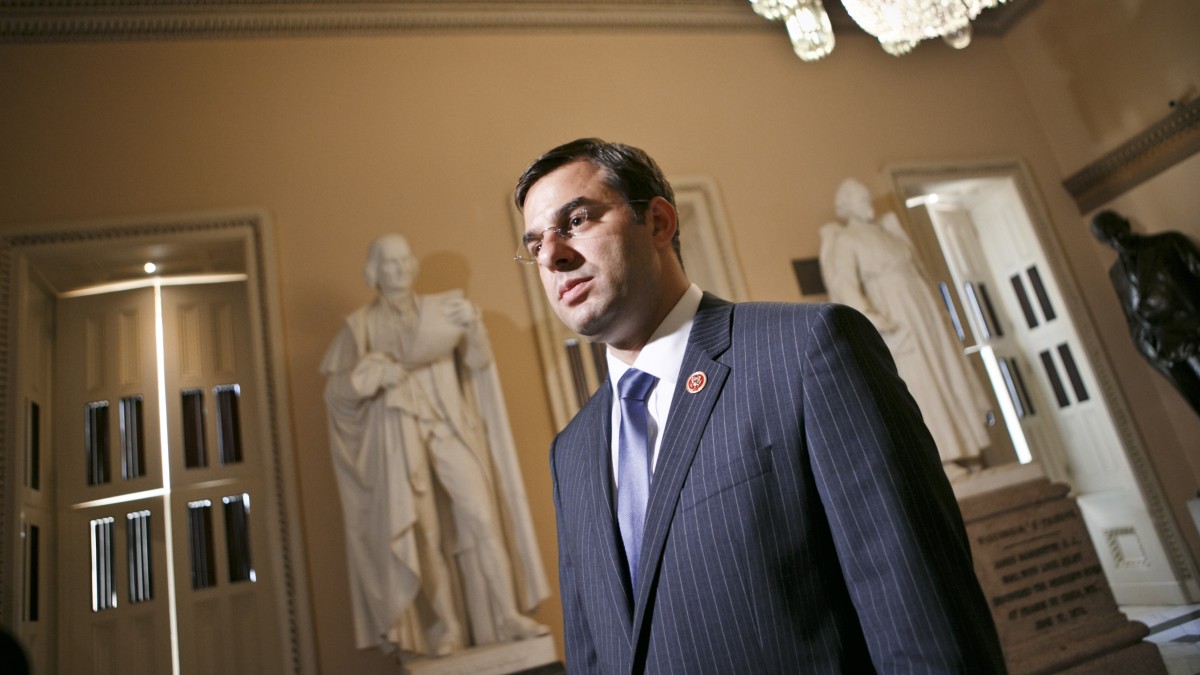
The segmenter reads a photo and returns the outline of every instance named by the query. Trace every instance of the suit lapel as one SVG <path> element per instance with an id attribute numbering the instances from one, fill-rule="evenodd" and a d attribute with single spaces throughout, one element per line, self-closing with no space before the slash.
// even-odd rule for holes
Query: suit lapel
<path id="1" fill-rule="evenodd" d="M 651 590 L 656 584 L 664 545 L 681 491 L 709 418 L 729 373 L 729 368 L 715 359 L 728 348 L 733 305 L 706 293 L 696 314 L 681 368 L 656 466 L 648 504 L 638 578 L 640 586 L 634 590 L 637 599 L 633 621 L 633 635 L 640 636 Z M 686 389 L 689 375 L 702 372 L 706 380 L 702 389 L 693 394 Z M 639 638 L 637 650 L 641 650 L 645 641 Z"/>

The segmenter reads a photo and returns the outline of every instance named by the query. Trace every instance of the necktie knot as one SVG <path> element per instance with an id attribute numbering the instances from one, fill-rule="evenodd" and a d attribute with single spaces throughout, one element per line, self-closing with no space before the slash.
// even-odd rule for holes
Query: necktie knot
<path id="1" fill-rule="evenodd" d="M 618 383 L 618 393 L 621 400 L 628 400 L 645 401 L 650 390 L 658 380 L 655 376 L 631 367 L 621 378 Z"/>

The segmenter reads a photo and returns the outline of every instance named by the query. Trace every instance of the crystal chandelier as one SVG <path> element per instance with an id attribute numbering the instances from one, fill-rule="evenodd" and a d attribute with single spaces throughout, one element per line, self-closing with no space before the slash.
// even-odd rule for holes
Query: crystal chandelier
<path id="1" fill-rule="evenodd" d="M 921 40 L 940 37 L 957 49 L 965 48 L 971 40 L 971 23 L 983 9 L 993 7 L 1006 0 L 842 0 L 847 12 L 864 30 L 877 38 L 885 51 L 897 56 L 907 53 Z M 813 61 L 829 55 L 835 43 L 830 20 L 820 0 L 749 0 L 755 12 L 766 19 L 784 22 L 796 54 L 805 61 Z"/>

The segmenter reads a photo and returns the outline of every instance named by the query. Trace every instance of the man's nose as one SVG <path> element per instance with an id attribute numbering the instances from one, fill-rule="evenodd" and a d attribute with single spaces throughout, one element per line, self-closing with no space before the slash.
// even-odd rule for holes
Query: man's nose
<path id="1" fill-rule="evenodd" d="M 550 229 L 543 233 L 543 240 L 541 249 L 538 256 L 538 264 L 551 269 L 559 269 L 569 264 L 577 254 L 574 249 L 569 239 L 562 236 L 555 230 Z"/>

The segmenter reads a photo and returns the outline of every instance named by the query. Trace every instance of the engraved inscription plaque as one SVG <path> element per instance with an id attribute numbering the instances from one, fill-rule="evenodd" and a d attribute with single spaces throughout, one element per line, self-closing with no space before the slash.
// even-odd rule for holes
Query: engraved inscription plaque
<path id="1" fill-rule="evenodd" d="M 992 591 L 988 598 L 994 612 L 1004 617 L 1003 630 L 1020 635 L 1031 635 L 1046 629 L 1071 625 L 1094 613 L 1117 611 L 1104 579 L 1102 570 L 1073 501 L 1060 499 L 1011 519 L 992 519 L 979 525 L 971 537 L 977 549 L 987 549 L 983 556 L 989 563 Z"/>
<path id="2" fill-rule="evenodd" d="M 971 545 L 975 568 L 997 627 L 1011 673 L 1047 673 L 1079 668 L 1100 673 L 1113 664 L 1137 664 L 1137 673 L 1167 673 L 1155 646 L 1141 641 L 1148 631 L 1142 623 L 1128 621 L 1117 606 L 1075 501 L 1068 496 L 1068 487 L 1041 478 L 959 500 Z"/>

